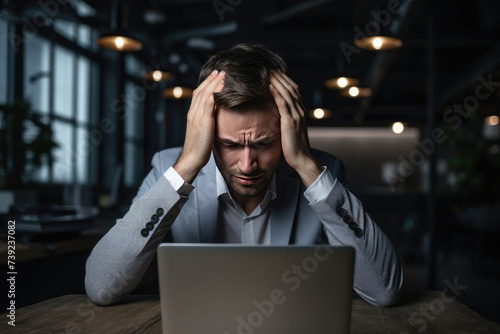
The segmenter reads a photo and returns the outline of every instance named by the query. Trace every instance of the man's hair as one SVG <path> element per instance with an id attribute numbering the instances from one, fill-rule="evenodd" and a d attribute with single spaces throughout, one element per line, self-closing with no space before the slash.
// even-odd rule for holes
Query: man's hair
<path id="1" fill-rule="evenodd" d="M 286 72 L 286 65 L 282 58 L 262 45 L 242 43 L 234 46 L 230 49 L 221 51 L 211 56 L 202 68 L 199 79 L 199 83 L 203 82 L 214 70 L 225 71 L 224 87 L 221 93 L 214 93 L 215 103 L 216 107 L 238 111 L 243 111 L 248 109 L 261 107 L 273 100 L 269 87 L 270 82 L 269 78 L 271 70 Z"/>

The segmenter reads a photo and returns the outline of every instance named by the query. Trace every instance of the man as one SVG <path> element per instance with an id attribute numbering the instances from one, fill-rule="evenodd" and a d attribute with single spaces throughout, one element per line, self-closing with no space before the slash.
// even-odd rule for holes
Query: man
<path id="1" fill-rule="evenodd" d="M 359 295 L 374 305 L 386 306 L 395 303 L 401 288 L 403 271 L 401 259 L 386 236 L 364 211 L 360 201 L 346 189 L 343 163 L 331 155 L 310 149 L 306 127 L 306 110 L 301 101 L 298 87 L 286 74 L 286 65 L 279 56 L 259 45 L 240 44 L 228 50 L 219 52 L 210 58 L 200 73 L 200 84 L 194 92 L 187 118 L 186 136 L 183 148 L 168 149 L 155 154 L 152 163 L 153 169 L 144 180 L 127 214 L 117 222 L 95 247 L 87 261 L 85 283 L 88 296 L 97 304 L 104 305 L 115 303 L 130 293 L 137 285 L 154 257 L 157 246 L 162 242 L 223 242 L 259 244 L 311 244 L 326 242 L 334 246 L 351 246 L 355 248 L 354 288 Z"/>

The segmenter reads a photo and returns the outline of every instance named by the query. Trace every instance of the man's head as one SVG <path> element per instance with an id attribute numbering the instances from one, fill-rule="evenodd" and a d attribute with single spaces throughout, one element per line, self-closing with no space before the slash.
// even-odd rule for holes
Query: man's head
<path id="1" fill-rule="evenodd" d="M 228 186 L 230 193 L 241 206 L 243 202 L 253 201 L 258 203 L 264 195 L 279 164 L 282 153 L 279 114 L 269 89 L 271 71 L 286 71 L 286 66 L 283 60 L 274 53 L 259 45 L 240 44 L 228 50 L 219 52 L 210 58 L 204 66 L 200 75 L 200 83 L 214 70 L 225 71 L 224 88 L 220 93 L 214 94 L 216 109 L 215 116 L 216 122 L 214 146 L 214 157 L 217 165 Z"/>
<path id="2" fill-rule="evenodd" d="M 247 109 L 262 107 L 269 102 L 273 101 L 269 88 L 269 75 L 272 70 L 286 72 L 286 65 L 282 58 L 273 52 L 260 45 L 248 44 L 239 44 L 229 49 L 221 51 L 211 56 L 202 68 L 199 79 L 199 83 L 203 82 L 214 70 L 225 72 L 224 84 L 224 88 L 222 92 L 214 94 L 216 108 L 220 108 L 243 111 Z"/>

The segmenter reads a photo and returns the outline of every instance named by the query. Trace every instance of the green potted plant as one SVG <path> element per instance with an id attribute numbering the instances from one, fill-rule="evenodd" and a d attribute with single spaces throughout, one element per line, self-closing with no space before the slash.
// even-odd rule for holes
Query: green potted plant
<path id="1" fill-rule="evenodd" d="M 35 172 L 44 164 L 51 166 L 54 160 L 52 150 L 59 145 L 53 139 L 53 133 L 51 125 L 42 120 L 42 116 L 32 111 L 28 102 L 24 100 L 18 100 L 14 104 L 8 105 L 0 105 L 0 188 L 19 188 L 26 184 L 30 177 Z"/>

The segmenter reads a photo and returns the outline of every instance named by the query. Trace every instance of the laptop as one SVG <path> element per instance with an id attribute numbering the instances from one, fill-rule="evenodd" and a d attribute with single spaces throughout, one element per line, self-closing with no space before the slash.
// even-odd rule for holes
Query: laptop
<path id="1" fill-rule="evenodd" d="M 350 326 L 354 256 L 354 249 L 350 247 L 333 247 L 324 245 L 308 246 L 274 246 L 227 244 L 181 244 L 161 243 L 158 248 L 159 285 L 162 315 L 163 334 L 202 334 L 262 334 L 349 333 Z"/>

